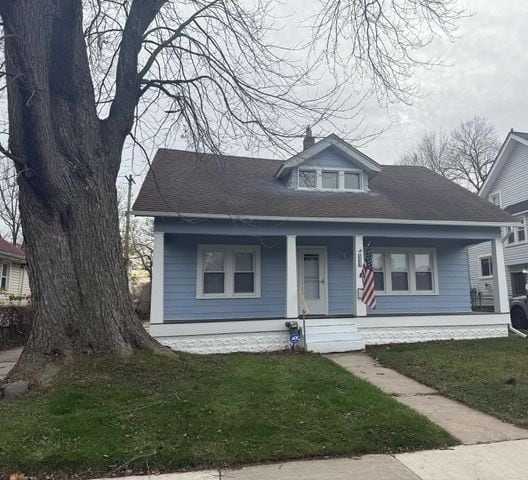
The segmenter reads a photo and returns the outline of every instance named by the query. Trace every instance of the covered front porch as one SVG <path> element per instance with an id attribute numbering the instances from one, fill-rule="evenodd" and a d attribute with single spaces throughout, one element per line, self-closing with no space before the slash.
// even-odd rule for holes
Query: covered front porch
<path id="1" fill-rule="evenodd" d="M 497 266 L 496 313 L 476 314 L 471 311 L 466 247 L 498 234 L 496 229 L 468 228 L 329 224 L 315 225 L 303 222 L 283 222 L 271 225 L 216 222 L 187 222 L 156 219 L 152 296 L 151 333 L 161 341 L 173 348 L 197 352 L 268 351 L 287 347 L 289 342 L 287 321 L 305 319 L 305 336 L 308 349 L 316 351 L 343 351 L 363 348 L 365 344 L 392 343 L 457 338 L 480 338 L 506 335 L 509 319 L 507 293 L 500 288 L 501 261 L 505 279 L 502 242 L 494 237 L 494 261 Z M 367 308 L 361 300 L 362 281 L 360 276 L 367 244 L 375 255 L 376 309 Z M 203 265 L 213 258 L 224 258 L 222 266 L 210 271 Z"/>

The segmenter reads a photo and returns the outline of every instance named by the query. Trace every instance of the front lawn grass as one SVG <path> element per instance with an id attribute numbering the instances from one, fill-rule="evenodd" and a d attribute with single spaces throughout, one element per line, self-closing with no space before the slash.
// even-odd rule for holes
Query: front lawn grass
<path id="1" fill-rule="evenodd" d="M 461 341 L 450 341 L 403 345 L 369 349 L 370 355 L 378 359 L 381 363 L 436 389 L 447 396 L 461 401 L 474 408 L 523 427 L 528 427 L 528 341 L 517 337 Z"/>
<path id="2" fill-rule="evenodd" d="M 241 354 L 206 356 L 180 354 L 169 357 L 141 352 L 128 359 L 103 358 L 87 360 L 62 372 L 53 387 L 45 391 L 35 391 L 22 398 L 0 402 L 0 477 L 13 471 L 42 476 L 52 473 L 56 479 L 73 473 L 85 478 L 126 471 L 164 471 L 233 465 L 316 456 L 357 455 L 376 452 L 392 452 L 443 447 L 457 443 L 449 434 L 368 383 L 353 376 L 329 360 L 316 355 L 271 354 L 263 355 Z"/>

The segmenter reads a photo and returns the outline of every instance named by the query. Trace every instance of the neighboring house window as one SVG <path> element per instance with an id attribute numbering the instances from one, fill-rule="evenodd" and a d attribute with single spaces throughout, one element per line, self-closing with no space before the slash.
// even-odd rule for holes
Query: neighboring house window
<path id="1" fill-rule="evenodd" d="M 501 196 L 500 192 L 495 192 L 489 196 L 489 201 L 494 205 L 500 208 L 501 206 Z"/>
<path id="2" fill-rule="evenodd" d="M 7 291 L 9 286 L 9 282 L 10 264 L 6 263 L 1 263 L 0 266 L 1 266 L 0 271 L 0 290 L 5 290 Z"/>
<path id="3" fill-rule="evenodd" d="M 435 249 L 387 248 L 373 252 L 373 265 L 375 288 L 378 293 L 395 295 L 438 294 L 438 283 L 436 275 L 437 270 L 436 261 L 436 254 Z"/>
<path id="4" fill-rule="evenodd" d="M 326 168 L 306 167 L 298 169 L 298 189 L 314 189 L 328 191 L 363 191 L 362 178 L 362 171 L 350 169 Z"/>
<path id="5" fill-rule="evenodd" d="M 260 246 L 200 245 L 198 249 L 197 270 L 197 298 L 203 298 L 256 297 L 260 296 Z"/>
<path id="6" fill-rule="evenodd" d="M 492 257 L 488 256 L 490 257 L 481 257 L 480 260 L 480 276 L 484 278 L 493 276 L 493 270 Z"/>
<path id="7" fill-rule="evenodd" d="M 526 227 L 527 229 L 526 216 L 521 216 L 516 218 L 518 219 L 522 225 L 521 227 L 508 227 L 507 234 L 507 241 L 508 245 L 517 244 L 526 242 L 527 236 Z"/>

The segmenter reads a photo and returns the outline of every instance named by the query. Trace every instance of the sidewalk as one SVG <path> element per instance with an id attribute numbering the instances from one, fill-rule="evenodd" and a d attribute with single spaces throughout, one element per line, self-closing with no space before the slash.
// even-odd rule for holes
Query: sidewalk
<path id="1" fill-rule="evenodd" d="M 520 428 L 473 409 L 463 404 L 440 395 L 437 391 L 419 383 L 391 369 L 382 366 L 365 353 L 346 353 L 326 355 L 331 359 L 355 375 L 368 381 L 399 401 L 422 414 L 457 438 L 463 444 L 467 445 L 523 439 L 528 439 L 528 430 Z"/>
<path id="2" fill-rule="evenodd" d="M 276 480 L 438 480 L 527 480 L 525 458 L 528 451 L 528 439 L 506 442 L 475 445 L 463 445 L 445 450 L 435 450 L 393 455 L 368 455 L 358 458 L 350 458 L 298 461 L 252 466 L 238 469 L 215 470 L 147 476 L 123 477 L 123 480 Z"/>
<path id="3" fill-rule="evenodd" d="M 19 357 L 22 351 L 22 347 L 18 347 L 20 348 L 16 348 L 0 351 L 0 381 L 2 381 L 10 370 L 12 369 Z"/>

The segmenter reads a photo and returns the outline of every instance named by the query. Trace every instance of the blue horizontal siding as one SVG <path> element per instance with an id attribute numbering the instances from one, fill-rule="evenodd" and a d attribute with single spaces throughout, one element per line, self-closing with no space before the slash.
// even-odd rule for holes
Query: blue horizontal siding
<path id="1" fill-rule="evenodd" d="M 166 321 L 282 317 L 285 313 L 285 237 L 269 237 L 263 238 L 250 237 L 165 234 L 164 300 L 164 317 Z M 471 312 L 469 292 L 469 275 L 464 242 L 426 239 L 392 239 L 370 236 L 373 248 L 386 246 L 403 247 L 435 247 L 437 251 L 439 295 L 424 295 L 378 296 L 376 310 L 369 309 L 369 314 L 443 313 Z M 256 245 L 261 245 L 261 298 L 210 299 L 196 299 L 197 246 L 202 243 Z M 328 261 L 328 302 L 330 315 L 353 315 L 356 288 L 353 266 L 353 239 L 349 237 L 310 237 L 297 237 L 298 246 L 326 246 Z"/>
<path id="2" fill-rule="evenodd" d="M 361 235 L 373 237 L 420 239 L 443 239 L 464 240 L 466 245 L 474 244 L 501 236 L 501 230 L 497 227 L 475 227 L 424 225 L 367 224 L 338 222 L 272 221 L 247 221 L 204 219 L 194 222 L 183 219 L 173 218 L 155 217 L 155 230 L 167 233 L 206 235 L 260 236 L 259 237 L 292 235 L 305 236 L 315 236 L 327 238 L 337 236 L 350 237 L 354 235 Z"/>
<path id="3" fill-rule="evenodd" d="M 355 277 L 353 267 L 353 238 L 333 237 L 322 239 L 319 237 L 299 237 L 296 243 L 300 246 L 327 246 L 328 276 L 328 307 L 330 315 L 350 315 L 354 310 Z"/>
<path id="4" fill-rule="evenodd" d="M 453 242 L 424 240 L 418 241 L 411 239 L 403 239 L 387 241 L 386 239 L 372 239 L 373 249 L 377 246 L 412 247 L 436 247 L 437 255 L 439 295 L 392 295 L 378 296 L 376 309 L 368 309 L 368 313 L 375 314 L 422 313 L 459 313 L 471 311 L 468 261 L 465 247 L 462 242 Z"/>
<path id="5" fill-rule="evenodd" d="M 269 237 L 262 241 L 257 238 L 242 237 L 194 236 L 166 234 L 165 239 L 164 295 L 164 320 L 232 319 L 243 318 L 282 317 L 285 312 L 285 239 L 280 237 L 275 238 Z M 260 245 L 261 251 L 261 298 L 196 299 L 197 249 L 199 244 Z"/>

